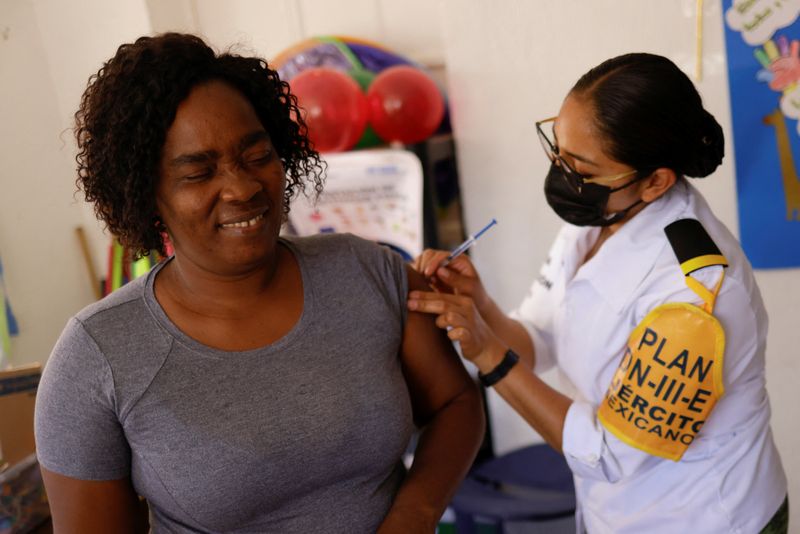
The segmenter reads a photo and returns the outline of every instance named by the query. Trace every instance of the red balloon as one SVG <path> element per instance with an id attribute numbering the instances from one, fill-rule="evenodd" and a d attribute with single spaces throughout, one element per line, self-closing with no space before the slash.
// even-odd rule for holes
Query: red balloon
<path id="1" fill-rule="evenodd" d="M 290 87 L 304 113 L 303 115 L 308 129 L 308 136 L 317 151 L 324 152 L 344 151 L 353 147 L 364 132 L 367 120 L 367 108 L 365 96 L 358 84 L 345 73 L 329 68 L 322 67 L 305 70 L 290 80 Z"/>
<path id="2" fill-rule="evenodd" d="M 388 68 L 378 74 L 369 87 L 367 94 L 367 100 L 369 108 L 369 123 L 378 135 L 386 141 L 399 141 L 405 144 L 415 143 L 424 140 L 437 130 L 444 114 L 444 103 L 441 93 L 435 83 L 419 69 L 404 64 Z"/>

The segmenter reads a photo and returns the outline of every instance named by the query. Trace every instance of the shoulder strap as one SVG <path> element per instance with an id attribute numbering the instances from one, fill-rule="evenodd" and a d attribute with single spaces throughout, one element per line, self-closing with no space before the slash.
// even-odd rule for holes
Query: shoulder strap
<path id="1" fill-rule="evenodd" d="M 709 313 L 713 312 L 715 301 L 720 289 L 724 275 L 724 271 L 713 289 L 708 289 L 695 279 L 690 276 L 692 272 L 705 267 L 717 265 L 724 267 L 728 266 L 727 261 L 702 225 L 698 220 L 686 218 L 678 220 L 666 226 L 664 230 L 675 255 L 685 276 L 687 286 L 695 292 L 704 302 L 703 309 Z"/>

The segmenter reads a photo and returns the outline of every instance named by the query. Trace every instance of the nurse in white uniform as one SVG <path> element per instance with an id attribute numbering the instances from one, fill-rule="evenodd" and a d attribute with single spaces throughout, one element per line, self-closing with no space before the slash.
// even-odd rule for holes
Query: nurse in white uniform
<path id="1" fill-rule="evenodd" d="M 751 268 L 739 244 L 685 177 L 703 178 L 713 172 L 722 160 L 724 142 L 721 127 L 706 110 L 692 82 L 669 59 L 649 54 L 629 54 L 606 61 L 582 76 L 567 96 L 556 118 L 537 123 L 541 143 L 552 163 L 543 185 L 548 203 L 565 222 L 532 289 L 517 309 L 506 315 L 487 294 L 474 267 L 464 255 L 442 268 L 447 251 L 426 251 L 414 264 L 442 291 L 410 293 L 408 308 L 437 315 L 437 325 L 460 343 L 463 355 L 477 365 L 484 385 L 492 387 L 556 449 L 562 451 L 574 475 L 578 504 L 578 529 L 590 533 L 731 533 L 788 532 L 787 482 L 770 428 L 770 407 L 765 385 L 766 313 Z M 544 383 L 537 375 L 556 365 L 576 388 L 575 398 L 568 398 Z"/>

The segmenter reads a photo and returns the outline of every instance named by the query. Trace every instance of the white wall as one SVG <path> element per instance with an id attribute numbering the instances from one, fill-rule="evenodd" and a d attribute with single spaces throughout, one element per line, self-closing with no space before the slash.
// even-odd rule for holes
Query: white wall
<path id="1" fill-rule="evenodd" d="M 534 277 L 560 224 L 543 199 L 542 186 L 548 163 L 537 142 L 533 121 L 555 115 L 566 93 L 581 74 L 604 59 L 636 50 L 669 56 L 690 75 L 694 72 L 695 38 L 694 0 L 616 0 L 504 1 L 474 0 L 465 10 L 463 0 L 443 0 L 442 17 L 444 45 L 467 226 L 473 231 L 493 216 L 500 222 L 493 234 L 474 249 L 474 258 L 490 291 L 506 309 L 516 305 Z M 767 359 L 767 380 L 773 408 L 773 429 L 790 481 L 790 501 L 800 502 L 800 431 L 795 410 L 797 386 L 800 382 L 800 331 L 795 310 L 800 298 L 800 270 L 757 271 L 757 278 L 771 319 Z M 707 108 L 720 122 L 729 141 L 723 166 L 711 177 L 696 182 L 721 220 L 738 233 L 731 124 L 720 1 L 705 1 L 703 80 L 697 84 Z M 493 402 L 506 426 L 495 429 L 500 450 L 529 438 L 531 433 L 508 421 L 519 418 L 504 412 Z M 800 521 L 794 513 L 792 532 L 800 532 Z"/>
<path id="2" fill-rule="evenodd" d="M 0 193 L 0 252 L 4 260 L 6 286 L 16 316 L 24 333 L 12 344 L 12 361 L 45 361 L 51 347 L 37 342 L 40 337 L 49 337 L 50 344 L 78 302 L 88 302 L 89 291 L 78 261 L 63 261 L 71 257 L 75 241 L 72 228 L 81 220 L 71 195 L 74 189 L 66 155 L 62 154 L 59 134 L 63 127 L 60 120 L 56 91 L 51 79 L 33 6 L 30 2 L 2 2 L 0 6 L 0 25 L 4 33 L 0 45 L 0 96 L 3 111 L 0 123 Z"/>
<path id="3" fill-rule="evenodd" d="M 3 35 L 0 45 L 0 98 L 3 114 L 0 124 L 0 162 L 0 252 L 4 260 L 6 288 L 22 333 L 12 341 L 11 363 L 44 362 L 68 317 L 93 299 L 93 291 L 78 246 L 75 227 L 86 226 L 97 255 L 103 256 L 107 242 L 89 210 L 75 193 L 74 146 L 69 128 L 86 80 L 117 47 L 119 39 L 150 32 L 143 4 L 135 0 L 118 1 L 113 4 L 99 0 L 72 2 L 49 0 L 4 0 L 0 5 L 0 25 Z"/>
<path id="4" fill-rule="evenodd" d="M 439 63 L 443 55 L 438 3 L 424 0 L 288 0 L 178 0 L 166 2 L 162 0 L 147 0 L 154 31 L 186 30 L 200 33 L 216 46 L 223 49 L 233 44 L 240 44 L 269 58 L 301 40 L 315 35 L 344 35 L 373 40 L 425 64 Z"/>

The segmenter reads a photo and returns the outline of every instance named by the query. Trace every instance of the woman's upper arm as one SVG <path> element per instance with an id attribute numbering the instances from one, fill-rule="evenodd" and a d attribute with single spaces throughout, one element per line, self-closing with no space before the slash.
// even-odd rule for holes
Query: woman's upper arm
<path id="1" fill-rule="evenodd" d="M 478 396 L 477 387 L 467 372 L 446 333 L 435 326 L 435 317 L 417 312 L 409 312 L 404 331 L 401 355 L 403 368 L 411 395 L 415 420 L 418 425 L 422 426 L 431 418 L 433 414 L 460 395 Z M 409 290 L 431 290 L 423 277 L 409 266 L 407 267 Z"/>
<path id="2" fill-rule="evenodd" d="M 130 449 L 117 413 L 117 401 L 110 365 L 80 321 L 72 320 L 63 332 L 46 365 L 38 388 L 34 421 L 37 454 L 52 512 L 55 529 L 57 533 L 137 532 L 135 518 L 138 500 L 130 482 Z"/>
<path id="3" fill-rule="evenodd" d="M 130 475 L 130 450 L 118 413 L 118 403 L 111 367 L 93 339 L 78 321 L 72 320 L 62 334 L 45 366 L 38 388 L 34 419 L 37 458 L 40 464 L 49 469 L 78 479 L 95 480 L 113 480 Z"/>
<path id="4" fill-rule="evenodd" d="M 42 474 L 50 506 L 54 530 L 58 534 L 87 534 L 112 532 L 122 534 L 131 534 L 146 532 L 147 528 L 146 504 L 140 502 L 128 477 L 116 480 L 100 481 L 79 480 L 59 474 L 41 467 Z"/>

